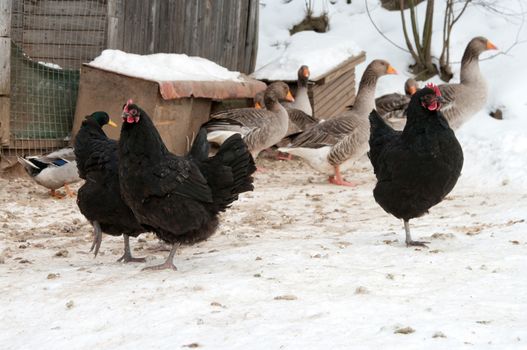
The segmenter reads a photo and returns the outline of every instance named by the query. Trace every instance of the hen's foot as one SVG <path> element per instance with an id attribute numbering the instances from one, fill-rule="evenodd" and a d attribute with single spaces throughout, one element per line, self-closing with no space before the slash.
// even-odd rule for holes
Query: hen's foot
<path id="1" fill-rule="evenodd" d="M 163 264 L 146 267 L 142 269 L 142 271 L 149 270 L 158 270 L 171 269 L 175 271 L 177 271 L 177 267 L 175 266 L 173 262 L 173 258 L 179 245 L 179 243 L 174 243 L 168 257 L 164 263 Z"/>
<path id="2" fill-rule="evenodd" d="M 175 271 L 177 271 L 177 267 L 172 263 L 174 262 L 166 262 L 164 263 L 159 265 L 149 266 L 142 269 L 142 271 L 149 270 L 158 270 L 171 269 Z"/>
<path id="3" fill-rule="evenodd" d="M 143 258 L 139 258 L 133 257 L 129 254 L 124 253 L 123 256 L 118 259 L 117 262 L 129 263 L 130 262 L 146 262 L 146 260 L 143 256 Z"/>
<path id="4" fill-rule="evenodd" d="M 406 243 L 407 247 L 414 246 L 422 247 L 427 248 L 429 247 L 425 244 L 429 244 L 431 242 L 425 241 L 419 241 L 409 240 L 411 241 L 406 241 Z"/>

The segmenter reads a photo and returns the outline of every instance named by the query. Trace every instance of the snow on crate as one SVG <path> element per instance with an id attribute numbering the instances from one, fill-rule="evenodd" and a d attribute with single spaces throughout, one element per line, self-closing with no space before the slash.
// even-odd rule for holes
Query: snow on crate
<path id="1" fill-rule="evenodd" d="M 309 67 L 311 74 L 310 80 L 316 80 L 349 58 L 361 54 L 362 50 L 354 41 L 348 39 L 344 40 L 342 36 L 335 35 L 331 33 L 318 33 L 310 31 L 303 31 L 291 36 L 284 45 L 286 46 L 285 50 L 277 57 L 257 70 L 251 76 L 257 79 L 276 80 L 292 81 L 297 79 L 297 74 L 298 68 L 302 65 L 306 65 Z"/>
<path id="2" fill-rule="evenodd" d="M 89 65 L 95 67 L 123 74 L 124 75 L 156 81 L 231 81 L 240 82 L 242 79 L 239 72 L 233 72 L 209 60 L 199 57 L 190 57 L 184 54 L 170 54 L 162 53 L 147 55 L 141 55 L 129 53 L 118 50 L 104 50 L 99 56 L 89 63 Z"/>

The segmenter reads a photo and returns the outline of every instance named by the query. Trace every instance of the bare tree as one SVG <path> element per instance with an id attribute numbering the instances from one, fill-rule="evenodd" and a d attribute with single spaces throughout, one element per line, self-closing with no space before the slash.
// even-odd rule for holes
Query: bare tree
<path id="1" fill-rule="evenodd" d="M 452 62 L 450 58 L 450 39 L 452 30 L 454 26 L 465 12 L 469 4 L 480 7 L 489 12 L 518 21 L 519 25 L 515 40 L 511 46 L 485 59 L 490 59 L 498 55 L 507 54 L 517 45 L 527 43 L 527 40 L 520 40 L 520 34 L 524 25 L 526 13 L 521 0 L 517 0 L 521 11 L 505 8 L 499 0 L 445 0 L 445 13 L 443 19 L 443 29 L 442 50 L 439 59 L 439 70 L 433 62 L 431 54 L 432 28 L 434 13 L 434 0 L 427 0 L 424 25 L 420 36 L 418 20 L 415 8 L 419 0 L 390 0 L 399 2 L 399 9 L 401 16 L 404 37 L 407 48 L 401 47 L 385 35 L 374 22 L 368 7 L 368 0 L 365 0 L 366 9 L 371 22 L 380 35 L 396 47 L 411 54 L 415 62 L 410 68 L 418 80 L 424 80 L 439 73 L 441 79 L 447 82 L 453 77 L 450 64 L 460 62 Z M 410 28 L 408 28 L 407 20 L 403 9 L 409 9 L 410 15 Z"/>
<path id="2" fill-rule="evenodd" d="M 472 0 L 463 0 L 457 2 L 464 2 L 461 10 L 456 16 L 455 13 L 454 6 L 455 0 L 446 0 L 446 8 L 444 17 L 443 22 L 443 45 L 441 54 L 439 60 L 440 69 L 439 70 L 440 78 L 444 81 L 448 82 L 453 76 L 450 64 L 450 38 L 452 29 L 454 25 L 460 18 L 465 11 L 467 7 Z"/>
<path id="3" fill-rule="evenodd" d="M 431 49 L 432 29 L 434 13 L 434 0 L 428 0 L 425 16 L 425 20 L 423 28 L 422 37 L 419 34 L 418 21 L 415 7 L 414 0 L 408 0 L 408 6 L 410 10 L 410 22 L 412 35 L 412 39 L 408 32 L 405 14 L 404 15 L 405 0 L 400 0 L 399 2 L 404 38 L 409 51 L 416 63 L 410 67 L 418 80 L 425 80 L 437 74 L 437 69 L 432 60 Z"/>

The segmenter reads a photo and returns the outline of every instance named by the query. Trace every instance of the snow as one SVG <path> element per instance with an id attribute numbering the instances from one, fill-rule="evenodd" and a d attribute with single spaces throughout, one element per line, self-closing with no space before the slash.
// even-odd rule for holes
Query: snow
<path id="1" fill-rule="evenodd" d="M 46 349 L 121 349 L 140 348 L 177 349 L 196 344 L 205 349 L 470 349 L 525 349 L 527 338 L 527 287 L 526 195 L 506 186 L 479 191 L 471 185 L 459 186 L 428 215 L 411 222 L 414 239 L 430 240 L 430 249 L 412 249 L 404 247 L 404 231 L 400 222 L 386 213 L 375 203 L 371 193 L 375 180 L 367 159 L 362 160 L 348 177 L 360 183 L 353 189 L 328 185 L 325 178 L 299 161 L 285 163 L 258 159 L 269 171 L 256 174 L 255 192 L 246 194 L 224 215 L 218 232 L 206 242 L 181 249 L 175 259 L 178 271 L 143 272 L 140 268 L 162 261 L 169 252 L 150 234 L 131 240 L 134 256 L 147 256 L 146 264 L 123 264 L 114 262 L 122 255 L 123 239 L 104 236 L 100 254 L 95 260 L 89 252 L 92 229 L 76 208 L 75 199 L 55 200 L 48 197 L 46 190 L 25 179 L 13 181 L 0 180 L 0 236 L 3 246 L 0 258 L 0 290 L 2 310 L 0 317 L 0 342 L 5 349 L 24 349 L 36 347 Z M 395 334 L 396 329 L 410 327 L 416 331 L 410 334 Z M 56 256 L 57 252 L 65 250 L 68 256 Z M 446 338 L 433 336 L 440 331 Z"/>
<path id="2" fill-rule="evenodd" d="M 114 262 L 122 255 L 122 238 L 105 237 L 97 260 L 88 253 L 92 230 L 72 199 L 57 200 L 47 197 L 46 190 L 27 179 L 0 180 L 0 343 L 3 349 L 120 349 L 143 348 L 170 349 L 202 348 L 207 349 L 527 349 L 527 242 L 526 235 L 527 191 L 527 97 L 524 86 L 527 75 L 527 44 L 519 44 L 506 53 L 480 63 L 488 82 L 490 96 L 486 108 L 456 132 L 466 154 L 463 174 L 453 192 L 427 215 L 410 222 L 414 239 L 428 240 L 430 249 L 405 248 L 402 223 L 384 212 L 371 197 L 375 181 L 369 161 L 364 157 L 345 177 L 360 184 L 353 189 L 327 185 L 327 179 L 299 161 L 285 162 L 258 160 L 268 171 L 256 173 L 255 191 L 244 195 L 222 216 L 220 230 L 206 242 L 181 249 L 175 259 L 178 271 L 141 272 L 145 264 L 123 264 Z M 305 0 L 261 0 L 258 68 L 275 61 L 287 66 L 286 57 L 297 57 L 303 46 L 312 42 L 332 50 L 334 55 L 356 47 L 367 51 L 367 61 L 356 69 L 359 78 L 370 59 L 386 58 L 401 74 L 380 78 L 376 94 L 402 91 L 411 57 L 388 43 L 371 27 L 363 1 L 316 2 L 315 16 L 325 7 L 329 11 L 331 30 L 327 34 L 301 33 L 291 37 L 287 29 L 302 19 Z M 482 8 L 470 6 L 454 30 L 451 56 L 458 62 L 467 43 L 473 36 L 484 35 L 504 51 L 513 44 L 522 19 L 490 13 Z M 149 61 L 163 65 L 147 69 L 139 56 L 117 63 L 118 51 L 105 52 L 99 59 L 128 67 L 135 74 L 162 73 L 165 81 L 169 74 L 196 76 L 203 73 L 194 65 L 177 66 L 169 73 L 163 53 Z M 399 14 L 383 10 L 376 1 L 367 0 L 373 18 L 387 36 L 402 46 Z M 135 256 L 147 256 L 149 266 L 164 259 L 169 251 L 150 233 L 131 240 Z M 504 12 L 519 12 L 522 1 L 508 0 L 496 2 Z M 435 20 L 434 55 L 438 55 L 441 21 Z M 494 120 L 487 115 L 498 106 L 504 111 L 504 120 Z M 322 49 L 308 57 L 314 62 L 327 60 Z M 409 326 L 416 332 L 396 335 L 395 331 Z M 455 81 L 459 80 L 459 64 L 454 64 Z M 526 29 L 521 29 L 520 40 L 527 39 Z M 442 12 L 442 2 L 436 2 L 437 11 Z M 211 71 L 223 77 L 215 67 Z"/>
<path id="3" fill-rule="evenodd" d="M 104 50 L 99 56 L 89 63 L 92 66 L 130 76 L 157 81 L 241 81 L 240 72 L 233 72 L 213 62 L 201 57 L 190 57 L 184 54 L 169 54 L 161 53 L 149 55 L 140 55 L 128 53 L 118 50 Z"/>
<path id="4" fill-rule="evenodd" d="M 454 76 L 452 82 L 459 81 L 460 60 L 468 41 L 476 36 L 485 36 L 502 50 L 495 58 L 487 59 L 497 53 L 492 51 L 482 53 L 480 67 L 487 79 L 489 96 L 487 107 L 477 114 L 457 132 L 465 153 L 465 163 L 462 180 L 480 187 L 511 185 L 527 190 L 527 163 L 526 150 L 527 138 L 524 132 L 527 128 L 527 98 L 524 87 L 527 76 L 527 26 L 522 24 L 522 13 L 527 12 L 527 6 L 516 0 L 506 0 L 492 3 L 504 16 L 477 6 L 470 5 L 459 22 L 454 27 L 451 38 L 451 53 Z M 326 67 L 325 47 L 330 47 L 330 55 L 345 54 L 346 47 L 363 49 L 367 55 L 366 63 L 357 66 L 356 73 L 358 80 L 371 60 L 379 58 L 388 60 L 400 74 L 382 77 L 377 84 L 376 96 L 394 92 L 404 93 L 404 81 L 413 75 L 406 69 L 413 62 L 410 54 L 395 47 L 382 37 L 373 27 L 367 13 L 368 8 L 373 20 L 385 36 L 401 47 L 405 47 L 399 12 L 391 12 L 383 9 L 378 1 L 352 1 L 351 6 L 344 1 L 314 2 L 314 16 L 320 15 L 326 9 L 330 20 L 330 29 L 327 33 L 303 32 L 290 36 L 288 29 L 302 20 L 305 9 L 305 0 L 293 0 L 285 4 L 276 0 L 263 0 L 261 8 L 259 46 L 257 64 L 258 76 L 281 76 L 285 79 L 294 79 L 299 66 L 307 62 L 312 72 L 319 67 Z M 432 54 L 436 57 L 440 56 L 442 33 L 442 21 L 438 20 L 444 12 L 444 1 L 436 2 Z M 494 120 L 487 114 L 499 107 L 503 112 L 504 120 Z M 422 15 L 426 8 L 426 1 L 417 6 L 417 15 Z M 437 84 L 444 83 L 436 76 L 431 81 Z M 517 39 L 520 43 L 511 48 Z"/>
<path id="5" fill-rule="evenodd" d="M 59 65 L 54 63 L 48 62 L 39 61 L 38 64 L 42 65 L 46 67 L 55 69 L 62 70 L 62 67 Z"/>

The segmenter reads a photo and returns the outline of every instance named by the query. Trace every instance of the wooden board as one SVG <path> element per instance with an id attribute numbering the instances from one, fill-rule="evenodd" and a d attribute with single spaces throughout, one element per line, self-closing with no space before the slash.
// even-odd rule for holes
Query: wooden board
<path id="1" fill-rule="evenodd" d="M 0 96 L 0 146 L 8 146 L 10 139 L 10 98 L 7 96 Z"/>
<path id="2" fill-rule="evenodd" d="M 40 0 L 36 1 L 32 0 L 24 0 L 24 13 L 27 15 L 52 15 L 75 16 L 105 16 L 107 10 L 106 6 L 101 6 L 101 1 L 97 0 L 84 0 L 80 1 L 72 0 Z"/>
<path id="3" fill-rule="evenodd" d="M 340 64 L 336 67 L 325 74 L 321 76 L 317 77 L 313 77 L 313 80 L 319 85 L 325 84 L 339 77 L 343 74 L 352 69 L 359 64 L 365 61 L 366 57 L 365 53 L 362 51 L 360 55 L 350 57 L 350 58 Z"/>
<path id="4" fill-rule="evenodd" d="M 11 26 L 11 0 L 3 0 L 1 1 L 0 2 L 0 37 L 8 37 L 10 36 Z"/>
<path id="5" fill-rule="evenodd" d="M 12 23 L 14 28 L 23 28 L 29 30 L 53 30 L 60 31 L 58 30 L 73 31 L 104 31 L 106 24 L 106 16 L 64 16 L 42 15 L 26 15 L 23 21 L 24 15 L 23 13 L 15 13 L 12 18 Z"/>
<path id="6" fill-rule="evenodd" d="M 65 45 L 70 45 L 70 43 L 74 43 L 78 45 L 97 46 L 101 47 L 105 44 L 106 38 L 106 34 L 103 30 L 95 31 L 77 31 L 69 30 L 65 31 L 51 30 L 23 30 L 24 45 L 29 45 L 36 44 L 40 45 L 44 44 Z"/>
<path id="7" fill-rule="evenodd" d="M 10 75 L 11 71 L 10 66 L 10 61 L 11 51 L 10 38 L 4 37 L 0 37 L 0 96 L 6 96 L 10 95 Z"/>

